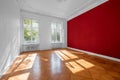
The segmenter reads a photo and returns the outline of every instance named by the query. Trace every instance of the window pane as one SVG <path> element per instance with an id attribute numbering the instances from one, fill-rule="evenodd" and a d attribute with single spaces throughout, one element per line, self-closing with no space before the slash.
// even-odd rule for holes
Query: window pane
<path id="1" fill-rule="evenodd" d="M 31 40 L 31 29 L 29 27 L 25 27 L 24 30 L 24 38 L 26 42 L 30 42 Z"/>
<path id="2" fill-rule="evenodd" d="M 32 29 L 32 40 L 33 42 L 37 42 L 38 41 L 38 37 L 39 31 L 38 29 Z"/>
<path id="3" fill-rule="evenodd" d="M 56 26 L 53 22 L 51 25 L 52 33 L 52 42 L 55 42 L 56 40 L 55 30 Z"/>
<path id="4" fill-rule="evenodd" d="M 32 42 L 38 42 L 38 38 L 39 36 L 38 33 L 39 35 L 39 31 L 38 22 L 37 24 L 35 20 L 32 20 Z"/>
<path id="5" fill-rule="evenodd" d="M 24 41 L 29 42 L 31 41 L 31 30 L 30 26 L 31 24 L 31 20 L 27 19 L 25 19 L 24 22 Z"/>
<path id="6" fill-rule="evenodd" d="M 62 31 L 62 25 L 61 24 L 53 23 L 51 25 L 52 32 L 51 36 L 51 40 L 53 43 L 56 42 L 62 42 L 62 33 L 61 35 Z"/>
<path id="7" fill-rule="evenodd" d="M 61 33 L 57 32 L 57 42 L 60 42 L 60 34 Z"/>
<path id="8" fill-rule="evenodd" d="M 24 26 L 30 26 L 31 24 L 31 20 L 29 19 L 25 19 L 24 22 Z"/>

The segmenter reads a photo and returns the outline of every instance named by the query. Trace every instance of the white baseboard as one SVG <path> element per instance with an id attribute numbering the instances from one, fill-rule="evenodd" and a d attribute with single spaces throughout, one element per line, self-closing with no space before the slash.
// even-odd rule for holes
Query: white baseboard
<path id="1" fill-rule="evenodd" d="M 104 58 L 115 61 L 120 62 L 120 59 L 108 56 L 99 54 L 92 52 L 87 51 L 74 48 L 68 47 L 67 48 L 81 52 L 82 52 L 92 55 Z"/>

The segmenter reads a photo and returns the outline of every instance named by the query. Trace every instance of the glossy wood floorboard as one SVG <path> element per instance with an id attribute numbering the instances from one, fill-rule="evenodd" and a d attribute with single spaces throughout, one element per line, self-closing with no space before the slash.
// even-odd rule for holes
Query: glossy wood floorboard
<path id="1" fill-rule="evenodd" d="M 20 55 L 14 62 L 13 64 L 7 72 L 1 79 L 2 80 L 120 80 L 120 63 L 118 62 L 113 61 L 98 57 L 90 55 L 80 52 L 75 51 L 68 49 L 57 49 L 55 50 L 47 50 L 41 51 L 25 52 Z"/>

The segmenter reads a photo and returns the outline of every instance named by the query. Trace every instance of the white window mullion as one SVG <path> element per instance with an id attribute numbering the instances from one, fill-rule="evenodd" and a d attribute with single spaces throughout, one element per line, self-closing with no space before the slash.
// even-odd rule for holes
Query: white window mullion
<path id="1" fill-rule="evenodd" d="M 57 33 L 57 28 L 57 24 L 55 24 L 55 33 Z M 55 36 L 55 42 L 57 42 L 57 34 Z"/>
<path id="2" fill-rule="evenodd" d="M 31 22 L 31 27 L 30 25 L 31 31 L 30 32 L 31 38 L 30 43 L 32 43 L 32 19 Z"/>

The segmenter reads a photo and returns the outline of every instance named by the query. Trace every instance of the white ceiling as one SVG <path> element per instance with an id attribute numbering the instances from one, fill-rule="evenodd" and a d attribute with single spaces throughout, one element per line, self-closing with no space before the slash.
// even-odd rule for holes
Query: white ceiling
<path id="1" fill-rule="evenodd" d="M 68 20 L 73 18 L 93 8 L 107 1 L 108 0 L 18 0 L 19 4 L 20 4 L 20 8 L 23 10 L 25 10 L 33 12 L 42 14 L 52 16 L 63 18 Z"/>

